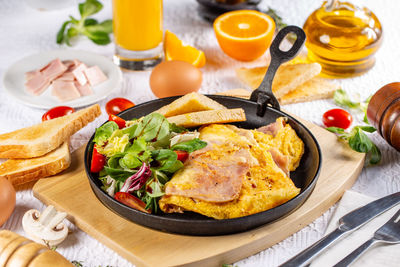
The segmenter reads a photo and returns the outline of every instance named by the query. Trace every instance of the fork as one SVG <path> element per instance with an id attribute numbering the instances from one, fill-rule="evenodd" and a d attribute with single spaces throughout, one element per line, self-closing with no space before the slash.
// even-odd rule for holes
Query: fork
<path id="1" fill-rule="evenodd" d="M 400 243 L 400 208 L 395 215 L 375 232 L 373 237 L 360 246 L 350 254 L 344 258 L 344 259 L 337 263 L 334 267 L 344 267 L 349 265 L 360 257 L 366 250 L 374 245 L 374 244 L 379 243 L 396 244 Z"/>

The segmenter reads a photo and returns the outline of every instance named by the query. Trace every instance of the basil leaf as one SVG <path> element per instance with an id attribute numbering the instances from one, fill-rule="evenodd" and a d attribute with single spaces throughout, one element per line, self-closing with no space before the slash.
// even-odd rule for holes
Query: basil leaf
<path id="1" fill-rule="evenodd" d="M 343 89 L 339 89 L 335 91 L 334 95 L 334 99 L 335 103 L 341 106 L 350 108 L 355 109 L 360 107 L 360 103 L 351 101 L 349 96 L 347 94 Z"/>
<path id="2" fill-rule="evenodd" d="M 71 38 L 77 36 L 79 34 L 78 30 L 74 27 L 70 27 L 67 32 L 68 39 L 69 38 Z"/>
<path id="3" fill-rule="evenodd" d="M 98 21 L 96 19 L 90 18 L 86 18 L 84 21 L 84 26 L 87 26 L 94 25 L 98 24 Z"/>
<path id="4" fill-rule="evenodd" d="M 112 20 L 106 20 L 102 22 L 103 23 L 89 25 L 85 27 L 87 31 L 91 32 L 92 33 L 101 33 L 99 32 L 110 34 L 108 33 L 112 33 Z"/>
<path id="5" fill-rule="evenodd" d="M 132 171 L 120 169 L 113 168 L 105 166 L 104 168 L 107 174 L 111 176 L 114 179 L 120 181 L 125 182 L 126 179 L 136 173 L 136 171 Z"/>
<path id="6" fill-rule="evenodd" d="M 56 40 L 57 44 L 62 44 L 62 43 L 64 39 L 64 33 L 67 26 L 67 25 L 71 23 L 71 21 L 67 21 L 63 23 L 59 31 L 58 31 Z"/>
<path id="7" fill-rule="evenodd" d="M 342 128 L 336 127 L 329 127 L 325 128 L 325 129 L 333 133 L 344 134 L 345 132 L 346 131 Z"/>
<path id="8" fill-rule="evenodd" d="M 78 6 L 79 11 L 81 16 L 85 18 L 98 12 L 103 8 L 103 6 L 99 1 L 95 0 L 87 0 L 83 3 L 80 3 Z"/>
<path id="9" fill-rule="evenodd" d="M 176 144 L 170 148 L 172 149 L 170 150 L 178 150 L 185 151 L 189 153 L 191 153 L 194 151 L 198 150 L 207 146 L 207 142 L 205 142 L 199 139 L 200 138 L 195 138 L 195 139 L 188 141 L 183 142 Z"/>
<path id="10" fill-rule="evenodd" d="M 349 144 L 350 147 L 354 150 L 358 152 L 365 153 L 369 152 L 372 148 L 373 144 L 370 139 L 366 136 L 366 134 L 362 132 L 362 130 L 358 127 L 357 127 L 353 129 L 354 133 L 354 134 L 350 136 L 348 140 Z"/>
<path id="11" fill-rule="evenodd" d="M 369 133 L 372 133 L 376 131 L 376 130 L 377 129 L 372 126 L 355 126 L 362 130 Z"/>
<path id="12" fill-rule="evenodd" d="M 373 145 L 370 152 L 369 163 L 372 164 L 376 164 L 380 162 L 381 158 L 381 153 L 378 147 L 374 144 Z"/>
<path id="13" fill-rule="evenodd" d="M 118 125 L 114 122 L 113 121 L 109 121 L 100 127 L 96 129 L 95 138 L 94 136 L 93 142 L 94 142 L 99 145 L 102 146 L 107 139 L 113 134 L 113 132 L 119 129 Z"/>
<path id="14" fill-rule="evenodd" d="M 167 149 L 161 149 L 159 150 L 155 150 L 151 152 L 152 154 L 153 159 L 158 162 L 159 166 L 154 168 L 155 169 L 161 171 L 169 172 L 172 173 L 178 170 L 179 164 L 178 162 L 178 166 L 176 162 L 177 161 L 177 155 L 174 151 Z M 184 164 L 180 165 L 183 166 L 183 165 Z"/>

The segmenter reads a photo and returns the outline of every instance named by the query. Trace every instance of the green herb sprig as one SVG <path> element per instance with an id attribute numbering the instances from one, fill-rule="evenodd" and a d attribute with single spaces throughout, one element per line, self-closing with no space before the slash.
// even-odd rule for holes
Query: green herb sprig
<path id="1" fill-rule="evenodd" d="M 339 134 L 339 138 L 347 141 L 351 149 L 361 153 L 367 153 L 369 160 L 369 164 L 376 164 L 380 162 L 381 158 L 381 153 L 379 149 L 369 138 L 364 132 L 371 133 L 375 132 L 377 130 L 371 126 L 355 126 L 350 132 L 346 132 L 344 129 L 336 127 L 330 127 L 326 128 L 328 131 Z"/>
<path id="2" fill-rule="evenodd" d="M 370 100 L 372 96 L 371 96 L 364 101 L 362 102 L 358 102 L 352 101 L 347 93 L 342 89 L 340 89 L 335 91 L 334 96 L 334 100 L 337 105 L 347 108 L 360 111 L 364 113 L 364 117 L 363 121 L 368 124 L 369 124 L 366 114 L 367 108 Z"/>
<path id="3" fill-rule="evenodd" d="M 103 6 L 99 1 L 95 0 L 87 0 L 84 2 L 79 4 L 78 7 L 81 18 L 79 20 L 70 15 L 70 20 L 65 21 L 58 32 L 56 42 L 59 44 L 65 43 L 70 46 L 71 46 L 70 40 L 80 35 L 83 35 L 87 37 L 95 43 L 99 45 L 108 45 L 111 41 L 109 34 L 112 33 L 112 20 L 107 20 L 100 22 L 93 18 L 88 17 L 99 12 L 103 7 Z"/>

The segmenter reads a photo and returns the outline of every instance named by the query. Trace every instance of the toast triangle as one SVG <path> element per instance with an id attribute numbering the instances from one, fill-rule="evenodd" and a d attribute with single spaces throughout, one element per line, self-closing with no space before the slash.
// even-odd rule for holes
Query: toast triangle
<path id="1" fill-rule="evenodd" d="M 101 114 L 100 106 L 96 104 L 68 115 L 50 120 L 22 129 L 0 135 L 0 158 L 32 158 L 41 156 L 57 148 L 73 134 L 92 121 Z"/>

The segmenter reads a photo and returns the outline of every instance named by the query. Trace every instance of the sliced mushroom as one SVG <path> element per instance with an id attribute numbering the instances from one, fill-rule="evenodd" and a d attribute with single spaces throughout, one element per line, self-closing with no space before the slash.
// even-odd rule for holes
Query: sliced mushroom
<path id="1" fill-rule="evenodd" d="M 67 213 L 63 212 L 58 212 L 53 206 L 49 206 L 41 213 L 37 210 L 33 209 L 26 212 L 22 220 L 23 229 L 24 229 L 28 237 L 38 243 L 46 245 L 50 248 L 56 246 L 66 239 L 68 232 L 68 228 L 63 222 L 67 215 Z"/>

